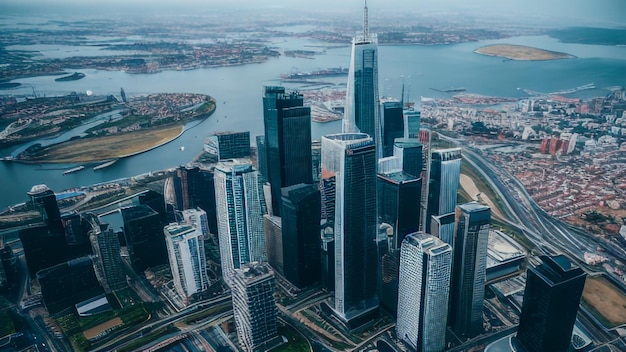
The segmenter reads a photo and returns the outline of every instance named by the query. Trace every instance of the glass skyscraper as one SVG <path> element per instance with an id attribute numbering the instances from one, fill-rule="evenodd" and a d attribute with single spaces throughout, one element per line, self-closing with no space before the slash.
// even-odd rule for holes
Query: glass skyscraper
<path id="1" fill-rule="evenodd" d="M 446 325 L 452 257 L 452 250 L 450 245 L 433 236 L 419 232 L 407 235 L 401 245 L 398 309 L 398 315 L 396 327 L 397 336 L 408 344 L 415 350 L 425 352 L 435 352 L 442 351 L 445 346 Z"/>
<path id="2" fill-rule="evenodd" d="M 281 188 L 301 183 L 312 184 L 311 119 L 310 107 L 303 107 L 303 96 L 297 92 L 286 93 L 284 87 L 266 86 L 263 99 L 265 136 L 267 159 L 267 171 L 268 175 L 264 175 L 271 185 L 271 202 L 273 215 L 280 216 Z"/>
<path id="3" fill-rule="evenodd" d="M 380 106 L 381 112 L 381 133 L 382 137 L 378 143 L 377 141 L 378 158 L 387 157 L 393 155 L 394 143 L 397 138 L 402 138 L 404 135 L 404 123 L 402 102 L 389 100 L 387 101 L 381 102 Z"/>
<path id="4" fill-rule="evenodd" d="M 204 236 L 201 227 L 196 227 L 186 224 L 171 224 L 164 227 L 164 231 L 168 252 L 170 267 L 173 277 L 174 287 L 176 291 L 183 299 L 188 300 L 192 295 L 208 289 L 209 282 L 206 270 L 206 261 L 204 247 Z"/>
<path id="5" fill-rule="evenodd" d="M 343 132 L 349 133 L 360 132 L 367 134 L 377 143 L 381 140 L 381 130 L 379 114 L 378 60 L 377 36 L 369 33 L 367 5 L 365 4 L 363 33 L 354 38 L 352 44 L 351 58 L 347 84 L 346 99 L 343 126 Z"/>
<path id="6" fill-rule="evenodd" d="M 581 296 L 585 285 L 586 275 L 582 269 L 574 265 L 563 254 L 551 257 L 545 256 L 541 257 L 543 263 L 528 270 L 526 285 L 517 336 L 513 341 L 522 344 L 525 351 L 531 352 L 548 351 L 566 351 L 569 347 L 572 333 L 579 307 Z"/>
<path id="7" fill-rule="evenodd" d="M 377 282 L 376 267 L 377 262 L 376 247 L 377 222 L 376 195 L 376 158 L 374 141 L 365 133 L 341 133 L 322 137 L 322 174 L 324 178 L 335 177 L 336 186 L 335 199 L 335 221 L 334 225 L 335 245 L 335 294 L 334 311 L 343 320 L 347 322 L 377 310 L 378 302 L 376 291 Z"/>
<path id="8" fill-rule="evenodd" d="M 433 150 L 431 155 L 430 180 L 428 190 L 428 195 L 426 227 L 426 232 L 434 234 L 431 230 L 431 222 L 433 216 L 452 215 L 442 218 L 445 221 L 438 226 L 438 237 L 449 244 L 454 247 L 453 239 L 454 237 L 454 214 L 457 201 L 457 196 L 460 179 L 461 161 L 461 148 L 450 148 L 446 149 Z"/>
<path id="9" fill-rule="evenodd" d="M 243 263 L 266 260 L 263 223 L 262 191 L 258 181 L 258 172 L 254 170 L 250 164 L 235 159 L 218 163 L 215 168 L 215 188 L 218 224 L 218 233 L 222 270 L 226 281 L 232 276 L 233 269 L 240 268 Z"/>
<path id="10" fill-rule="evenodd" d="M 473 337 L 483 332 L 483 305 L 486 275 L 486 264 L 491 213 L 490 207 L 474 202 L 459 205 L 457 232 L 457 238 L 453 246 L 454 250 L 450 311 L 450 323 L 457 334 L 469 337 Z"/>
<path id="11" fill-rule="evenodd" d="M 101 285 L 107 293 L 121 289 L 126 288 L 126 277 L 123 270 L 122 258 L 120 252 L 120 244 L 116 233 L 112 230 L 108 224 L 100 224 L 95 216 L 88 214 L 87 217 L 91 226 L 90 237 L 92 247 L 94 255 L 93 258 L 95 274 Z"/>

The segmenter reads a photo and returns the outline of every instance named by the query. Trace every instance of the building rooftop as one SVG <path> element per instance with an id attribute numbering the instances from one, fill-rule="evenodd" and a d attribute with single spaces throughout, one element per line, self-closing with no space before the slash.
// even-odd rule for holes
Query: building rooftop
<path id="1" fill-rule="evenodd" d="M 490 267 L 490 260 L 495 265 L 504 262 L 526 256 L 526 253 L 523 248 L 519 244 L 502 232 L 497 230 L 491 230 L 489 233 L 487 267 Z"/>
<path id="2" fill-rule="evenodd" d="M 240 269 L 235 269 L 235 275 L 244 280 L 244 282 L 248 283 L 267 278 L 267 277 L 274 276 L 274 271 L 269 267 L 270 266 L 260 262 L 250 262 L 242 265 Z"/>
<path id="3" fill-rule="evenodd" d="M 40 194 L 47 192 L 52 192 L 52 191 L 47 185 L 43 184 L 38 184 L 40 185 L 34 185 L 31 189 L 31 190 L 26 193 L 31 196 L 32 196 Z"/>

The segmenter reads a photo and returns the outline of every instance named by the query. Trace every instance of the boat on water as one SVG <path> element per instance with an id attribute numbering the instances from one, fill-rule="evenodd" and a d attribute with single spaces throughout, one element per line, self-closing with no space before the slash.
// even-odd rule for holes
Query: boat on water
<path id="1" fill-rule="evenodd" d="M 114 164 L 117 160 L 118 159 L 114 159 L 114 160 L 109 161 L 99 165 L 96 166 L 92 169 L 95 171 L 108 167 Z"/>
<path id="2" fill-rule="evenodd" d="M 85 168 L 85 167 L 81 165 L 82 166 L 75 167 L 70 169 L 63 172 L 63 175 L 65 175 L 79 171 Z"/>

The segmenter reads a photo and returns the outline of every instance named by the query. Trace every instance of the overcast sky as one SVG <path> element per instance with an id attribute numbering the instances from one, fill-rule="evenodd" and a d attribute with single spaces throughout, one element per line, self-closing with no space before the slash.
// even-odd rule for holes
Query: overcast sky
<path id="1" fill-rule="evenodd" d="M 626 0 L 470 0 L 368 0 L 368 6 L 373 17 L 376 11 L 403 10 L 418 11 L 426 14 L 441 11 L 462 13 L 467 10 L 490 15 L 501 14 L 511 16 L 539 16 L 548 18 L 552 15 L 559 18 L 571 18 L 574 26 L 576 20 L 588 20 L 607 23 L 614 26 L 619 25 L 626 26 Z M 75 10 L 86 9 L 93 7 L 103 8 L 108 7 L 113 10 L 134 9 L 148 7 L 153 10 L 160 8 L 176 9 L 183 14 L 187 9 L 192 13 L 199 8 L 207 12 L 212 8 L 236 7 L 257 8 L 269 8 L 273 7 L 306 9 L 307 5 L 313 9 L 338 10 L 344 11 L 350 9 L 358 11 L 363 7 L 363 0 L 202 0 L 40 0 L 0 0 L 0 15 L 11 12 L 18 7 L 21 11 L 28 10 L 37 11 L 37 9 L 54 7 L 60 9 L 69 7 Z"/>

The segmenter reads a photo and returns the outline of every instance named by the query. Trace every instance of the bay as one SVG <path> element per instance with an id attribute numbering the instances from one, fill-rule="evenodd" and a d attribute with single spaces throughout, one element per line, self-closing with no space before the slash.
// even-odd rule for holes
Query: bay
<path id="1" fill-rule="evenodd" d="M 50 75 L 16 80 L 24 85 L 18 89 L 0 90 L 0 94 L 29 95 L 34 89 L 38 96 L 50 96 L 90 90 L 97 95 L 118 94 L 122 86 L 128 95 L 186 92 L 212 95 L 217 101 L 217 109 L 212 116 L 202 121 L 191 122 L 182 136 L 170 143 L 142 154 L 120 160 L 110 167 L 96 171 L 88 168 L 64 176 L 61 170 L 75 165 L 38 165 L 0 162 L 0 209 L 27 200 L 26 192 L 34 185 L 44 183 L 55 191 L 107 181 L 186 164 L 201 151 L 205 137 L 220 131 L 250 131 L 254 144 L 254 137 L 263 134 L 262 99 L 263 86 L 280 84 L 279 77 L 283 73 L 349 66 L 350 46 L 328 49 L 312 59 L 281 56 L 260 64 L 211 68 L 187 71 L 165 71 L 154 74 L 128 74 L 124 72 L 80 69 L 87 76 L 79 81 L 56 82 Z M 469 93 L 497 96 L 520 97 L 527 96 L 520 88 L 548 92 L 572 88 L 594 82 L 597 89 L 581 91 L 567 96 L 583 98 L 605 95 L 609 86 L 626 86 L 626 47 L 561 43 L 547 36 L 531 36 L 448 45 L 418 46 L 379 46 L 379 84 L 381 96 L 394 96 L 400 98 L 403 83 L 410 100 L 419 100 L 420 96 L 445 97 L 450 95 L 429 88 L 446 89 L 453 87 L 465 87 Z M 514 61 L 480 55 L 472 52 L 482 46 L 502 43 L 525 45 L 576 55 L 576 59 L 545 61 Z M 273 44 L 283 50 L 308 48 L 304 46 L 323 44 L 304 39 L 276 38 Z M 326 123 L 313 123 L 312 132 L 314 139 L 319 139 L 322 135 L 341 131 L 339 122 Z M 327 80 L 338 87 L 345 85 L 345 76 Z M 0 151 L 0 156 L 8 156 L 22 145 Z M 307 89 L 311 87 L 291 84 L 286 88 Z"/>

